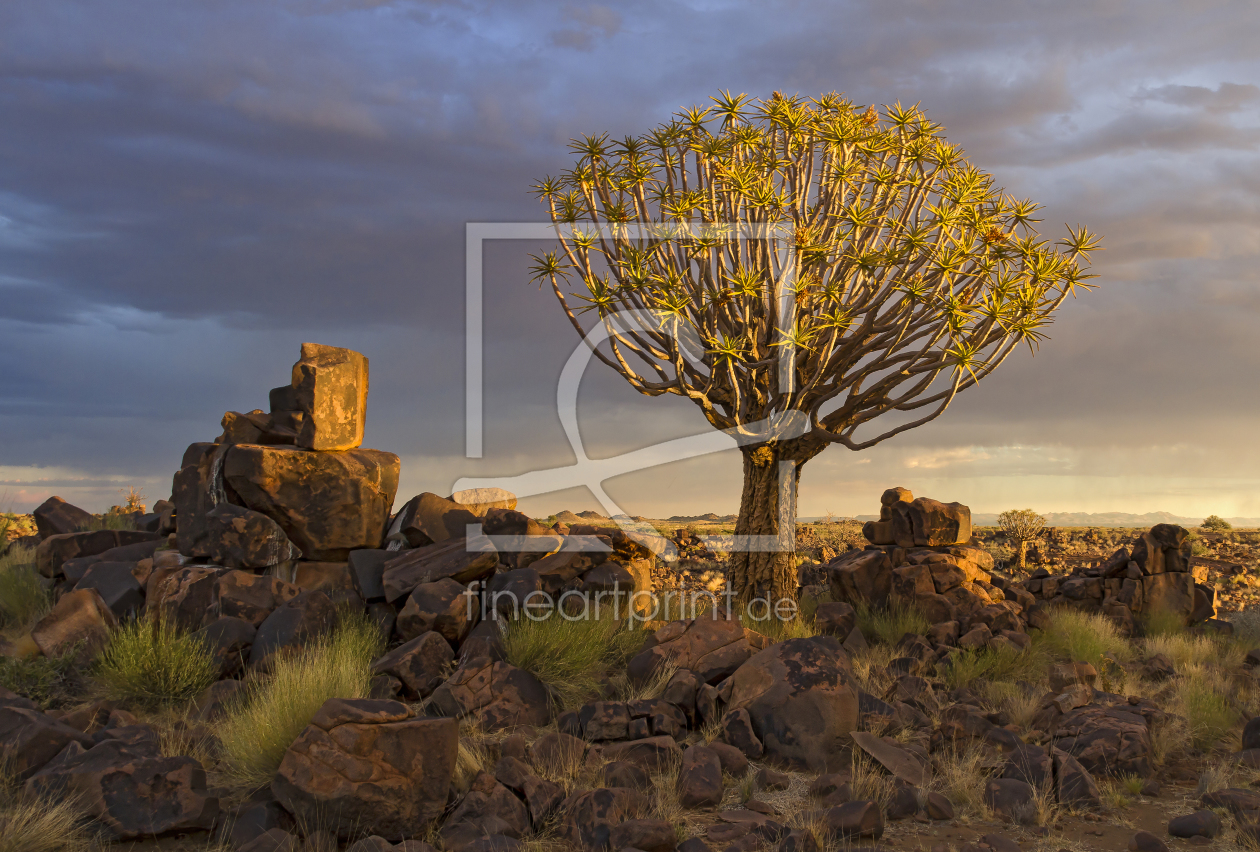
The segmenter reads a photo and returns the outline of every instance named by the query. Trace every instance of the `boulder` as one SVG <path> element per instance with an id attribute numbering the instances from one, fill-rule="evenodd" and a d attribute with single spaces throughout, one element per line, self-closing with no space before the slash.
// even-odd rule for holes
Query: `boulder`
<path id="1" fill-rule="evenodd" d="M 301 822 L 323 826 L 345 839 L 353 835 L 375 834 L 395 842 L 423 835 L 429 823 L 444 812 L 458 750 L 459 726 L 454 719 L 414 718 L 407 706 L 395 701 L 364 699 L 331 699 L 322 706 L 308 726 L 286 752 L 271 787 L 275 797 Z"/>
<path id="2" fill-rule="evenodd" d="M 116 616 L 95 588 L 87 588 L 70 592 L 62 596 L 48 613 L 31 630 L 31 638 L 45 656 L 55 657 L 77 648 L 80 656 L 88 660 L 108 644 L 110 632 L 117 624 Z"/>
<path id="3" fill-rule="evenodd" d="M 897 503 L 892 514 L 894 541 L 901 546 L 937 547 L 964 544 L 971 539 L 971 516 L 969 507 L 959 503 L 946 503 L 922 497 L 910 503 Z"/>
<path id="4" fill-rule="evenodd" d="M 293 584 L 304 591 L 318 590 L 326 592 L 332 597 L 339 599 L 349 596 L 351 600 L 358 596 L 348 562 L 327 562 L 299 561 L 293 567 Z"/>
<path id="5" fill-rule="evenodd" d="M 42 540 L 55 535 L 72 533 L 84 530 L 95 520 L 94 516 L 56 496 L 51 496 L 32 512 L 38 533 Z"/>
<path id="6" fill-rule="evenodd" d="M 986 783 L 983 796 L 986 806 L 998 817 L 1013 821 L 1022 821 L 1027 818 L 1034 796 L 1034 790 L 1029 784 L 1018 780 L 1001 778 L 1003 779 L 989 779 Z"/>
<path id="7" fill-rule="evenodd" d="M 1221 819 L 1213 810 L 1201 809 L 1190 814 L 1171 818 L 1168 823 L 1168 832 L 1171 836 L 1181 838 L 1203 837 L 1209 839 L 1217 837 L 1221 832 L 1223 827 Z"/>
<path id="8" fill-rule="evenodd" d="M 1054 764 L 1054 771 L 1056 795 L 1059 804 L 1071 807 L 1086 808 L 1098 808 L 1101 804 L 1100 792 L 1092 776 L 1077 759 L 1056 748 L 1051 753 Z"/>
<path id="9" fill-rule="evenodd" d="M 230 502 L 224 479 L 224 461 L 233 444 L 200 442 L 189 445 L 183 456 L 180 468 L 173 476 L 171 501 L 174 505 L 177 542 L 178 549 L 189 554 L 206 535 L 210 524 L 207 520 L 207 514 L 218 506 Z"/>
<path id="10" fill-rule="evenodd" d="M 848 667 L 848 657 L 834 637 L 815 637 L 810 639 L 792 639 L 772 645 L 751 657 L 732 676 L 728 708 L 747 710 L 753 727 L 764 746 L 767 756 L 788 764 L 820 771 L 843 763 L 851 732 L 858 728 L 858 697 Z"/>
<path id="11" fill-rule="evenodd" d="M 455 808 L 445 819 L 441 831 L 445 849 L 461 849 L 478 839 L 496 835 L 518 839 L 530 830 L 530 818 L 525 804 L 509 789 L 497 780 L 493 774 L 482 771 L 474 778 L 468 790 Z"/>
<path id="12" fill-rule="evenodd" d="M 15 696 L 11 698 L 0 698 L 0 760 L 17 781 L 23 782 L 44 767 L 69 745 L 75 743 L 86 749 L 93 745 L 93 739 L 81 731 L 38 711 L 34 704 L 26 699 Z"/>
<path id="13" fill-rule="evenodd" d="M 422 583 L 413 590 L 399 614 L 395 627 L 398 634 L 403 640 L 409 640 L 429 631 L 436 631 L 456 648 L 479 618 L 478 599 L 463 585 L 449 577 L 435 582 Z"/>
<path id="14" fill-rule="evenodd" d="M 498 553 L 486 537 L 478 537 L 470 540 L 460 539 L 424 546 L 396 555 L 385 563 L 382 572 L 382 584 L 385 599 L 392 603 L 404 598 L 420 585 L 445 580 L 451 580 L 464 586 L 492 575 L 498 562 Z"/>
<path id="15" fill-rule="evenodd" d="M 221 617 L 202 628 L 199 632 L 207 647 L 211 650 L 220 678 L 232 676 L 243 669 L 248 658 L 257 630 L 253 623 L 244 619 L 232 617 Z"/>
<path id="16" fill-rule="evenodd" d="M 668 821 L 657 819 L 631 819 L 614 826 L 610 834 L 609 845 L 611 849 L 635 849 L 644 852 L 674 852 L 678 842 L 674 826 Z"/>
<path id="17" fill-rule="evenodd" d="M 416 548 L 455 539 L 468 538 L 468 526 L 481 524 L 480 517 L 465 506 L 430 492 L 424 492 L 412 498 L 403 506 L 390 522 L 387 537 L 388 541 L 407 547 Z"/>
<path id="18" fill-rule="evenodd" d="M 155 542 L 161 537 L 155 533 L 132 530 L 100 530 L 59 534 L 43 539 L 35 549 L 35 560 L 37 569 L 43 576 L 51 579 L 60 576 L 63 572 L 62 567 L 65 562 L 74 559 L 99 555 L 116 548 L 140 543 Z"/>
<path id="19" fill-rule="evenodd" d="M 627 666 L 627 674 L 634 682 L 646 682 L 661 664 L 673 664 L 679 668 L 693 671 L 703 682 L 714 683 L 729 676 L 753 655 L 754 649 L 747 630 L 737 621 L 702 617 L 668 623 L 655 633 L 651 640 L 652 644 L 633 658 Z"/>
<path id="20" fill-rule="evenodd" d="M 220 503 L 208 512 L 194 535 L 188 536 L 191 540 L 181 544 L 181 552 L 187 555 L 207 559 L 219 565 L 239 569 L 260 569 L 292 561 L 301 555 L 277 523 L 267 515 L 228 503 Z"/>
<path id="21" fill-rule="evenodd" d="M 694 744 L 683 751 L 681 768 L 676 781 L 676 790 L 680 804 L 689 810 L 704 807 L 714 807 L 721 804 L 724 792 L 721 761 L 717 753 L 704 746 Z"/>
<path id="22" fill-rule="evenodd" d="M 309 561 L 346 561 L 350 550 L 361 548 L 379 548 L 397 488 L 400 461 L 396 455 L 369 449 L 357 449 L 340 452 L 311 452 L 291 447 L 240 445 L 229 447 L 223 462 L 223 478 L 245 507 L 272 518 Z M 178 515 L 182 528 L 183 508 Z"/>
<path id="23" fill-rule="evenodd" d="M 517 505 L 517 499 L 515 495 L 505 489 L 497 488 L 478 488 L 459 491 L 451 495 L 450 500 L 458 505 L 463 507 L 478 517 L 484 517 L 491 509 L 515 510 Z"/>
<path id="24" fill-rule="evenodd" d="M 826 602 L 818 604 L 815 614 L 815 627 L 821 633 L 839 637 L 842 641 L 847 638 L 856 626 L 856 614 L 854 609 L 850 604 L 842 602 Z"/>
<path id="25" fill-rule="evenodd" d="M 579 712 L 579 722 L 585 739 L 589 741 L 604 741 L 623 740 L 629 736 L 630 716 L 626 703 L 621 702 L 599 701 L 583 706 Z"/>
<path id="26" fill-rule="evenodd" d="M 645 796 L 636 790 L 625 788 L 598 788 L 570 796 L 562 805 L 563 819 L 560 830 L 561 836 L 570 843 L 584 850 L 602 850 L 609 849 L 614 828 L 648 811 L 648 802 Z"/>
<path id="27" fill-rule="evenodd" d="M 559 806 L 564 798 L 563 788 L 556 783 L 539 778 L 524 761 L 515 757 L 503 756 L 495 766 L 494 775 L 497 781 L 511 791 L 524 802 L 528 811 L 530 822 L 536 827 L 541 826 Z"/>
<path id="28" fill-rule="evenodd" d="M 1144 831 L 1137 831 L 1130 839 L 1128 843 L 1128 847 L 1129 852 L 1168 852 L 1169 848 L 1164 841 L 1152 833 Z"/>
<path id="29" fill-rule="evenodd" d="M 612 743 L 603 747 L 603 756 L 610 760 L 624 760 L 653 771 L 657 771 L 680 760 L 681 751 L 676 741 L 669 736 L 656 736 L 634 740 Z"/>
<path id="30" fill-rule="evenodd" d="M 90 566 L 79 581 L 75 585 L 75 589 L 95 589 L 116 617 L 120 619 L 140 611 L 144 606 L 145 601 L 143 588 L 136 578 L 133 564 L 118 562 L 99 562 Z"/>
<path id="31" fill-rule="evenodd" d="M 855 550 L 841 555 L 827 564 L 826 570 L 833 598 L 854 605 L 861 603 L 876 607 L 887 606 L 892 584 L 892 564 L 887 554 L 880 550 Z"/>
<path id="32" fill-rule="evenodd" d="M 1090 774 L 1117 777 L 1130 774 L 1148 778 L 1152 774 L 1153 760 L 1148 721 L 1140 712 L 1135 712 L 1128 704 L 1109 707 L 1089 705 L 1073 710 L 1055 720 L 1052 731 L 1056 747 L 1078 760 Z"/>
<path id="33" fill-rule="evenodd" d="M 314 591 L 300 593 L 270 614 L 259 626 L 249 654 L 249 668 L 266 670 L 269 666 L 271 656 L 277 652 L 294 653 L 331 631 L 336 623 L 336 608 L 331 599 L 323 592 Z"/>
<path id="34" fill-rule="evenodd" d="M 366 399 L 369 389 L 369 366 L 367 357 L 351 350 L 311 343 L 302 343 L 300 360 L 293 366 L 291 383 L 294 407 L 304 415 L 296 439 L 297 446 L 307 449 L 326 451 L 350 450 L 362 446 L 366 412 Z"/>
<path id="35" fill-rule="evenodd" d="M 764 745 L 757 735 L 749 710 L 741 707 L 726 712 L 721 718 L 720 724 L 725 742 L 737 750 L 748 759 L 760 759 L 765 753 Z"/>
<path id="36" fill-rule="evenodd" d="M 649 790 L 652 786 L 652 780 L 644 769 L 628 761 L 613 761 L 605 765 L 603 774 L 604 784 L 609 787 L 623 787 L 641 790 Z"/>
<path id="37" fill-rule="evenodd" d="M 190 565 L 180 568 L 156 570 L 150 575 L 146 591 L 146 610 L 151 614 L 183 630 L 194 630 L 215 617 L 214 607 L 216 590 L 222 570 L 216 566 Z"/>
<path id="38" fill-rule="evenodd" d="M 582 762 L 586 749 L 586 743 L 577 737 L 569 734 L 554 731 L 543 734 L 528 746 L 528 758 L 539 771 L 553 775 L 570 773 Z"/>
<path id="39" fill-rule="evenodd" d="M 532 674 L 504 662 L 483 657 L 465 661 L 431 696 L 431 703 L 442 715 L 461 718 L 476 715 L 488 731 L 525 725 L 545 726 L 551 719 L 551 702 L 547 690 Z"/>
<path id="40" fill-rule="evenodd" d="M 301 591 L 297 586 L 270 575 L 261 575 L 241 570 L 223 572 L 216 577 L 216 596 L 220 616 L 239 618 L 249 622 L 257 628 L 275 609 L 296 597 Z"/>
<path id="41" fill-rule="evenodd" d="M 1195 587 L 1193 575 L 1188 573 L 1174 572 L 1166 572 L 1142 577 L 1141 581 L 1143 605 L 1142 611 L 1145 616 L 1155 612 L 1164 612 L 1179 616 L 1187 624 L 1195 607 Z"/>
<path id="42" fill-rule="evenodd" d="M 850 734 L 854 745 L 870 756 L 892 775 L 900 781 L 913 786 L 921 786 L 925 780 L 925 767 L 916 754 L 907 749 L 889 742 L 865 731 L 852 730 Z"/>
<path id="43" fill-rule="evenodd" d="M 448 641 L 435 631 L 428 631 L 392 650 L 372 664 L 373 675 L 387 674 L 398 678 L 412 696 L 422 699 L 428 697 L 443 680 L 455 656 Z"/>
<path id="44" fill-rule="evenodd" d="M 829 833 L 843 840 L 864 839 L 877 839 L 882 836 L 884 829 L 884 818 L 878 803 L 868 800 L 860 800 L 836 806 L 826 811 L 823 818 L 824 823 Z"/>
<path id="45" fill-rule="evenodd" d="M 348 567 L 353 587 L 364 601 L 370 603 L 385 600 L 385 592 L 383 584 L 383 576 L 386 563 L 397 556 L 397 552 L 380 549 L 359 549 L 350 551 L 348 558 Z"/>
<path id="46" fill-rule="evenodd" d="M 26 781 L 26 793 L 57 801 L 71 801 L 93 819 L 105 838 L 114 840 L 147 837 L 177 831 L 209 830 L 219 811 L 218 799 L 207 794 L 205 771 L 196 760 L 186 757 L 162 757 L 156 736 L 122 739 L 107 739 L 86 749 L 77 742 L 70 743 L 60 756 Z"/>

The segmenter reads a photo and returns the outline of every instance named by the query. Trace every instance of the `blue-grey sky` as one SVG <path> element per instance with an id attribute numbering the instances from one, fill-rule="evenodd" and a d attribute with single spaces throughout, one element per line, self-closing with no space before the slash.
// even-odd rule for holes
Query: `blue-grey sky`
<path id="1" fill-rule="evenodd" d="M 774 2 L 513 3 L 364 0 L 117 0 L 109 2 L 0 3 L 0 508 L 28 509 L 52 493 L 101 511 L 131 484 L 164 498 L 184 445 L 216 436 L 223 411 L 265 407 L 267 389 L 285 382 L 302 340 L 354 347 L 372 359 L 367 443 L 403 456 L 403 498 L 421 490 L 446 491 L 459 475 L 510 473 L 572 461 L 554 409 L 556 377 L 576 342 L 551 296 L 527 283 L 527 244 L 498 242 L 486 251 L 486 458 L 463 459 L 463 224 L 538 218 L 529 182 L 568 166 L 567 139 L 587 132 L 640 133 L 723 88 L 752 94 L 844 92 L 859 103 L 916 102 L 1011 193 L 1044 202 L 1047 236 L 1078 222 L 1106 235 L 1106 251 L 1096 257 L 1099 289 L 1063 309 L 1036 358 L 1022 352 L 935 422 L 860 454 L 832 447 L 804 470 L 801 513 L 871 513 L 884 486 L 896 485 L 989 512 L 1022 505 L 1045 511 L 1119 511 L 1260 516 L 1260 378 L 1260 52 L 1260 18 L 1252 2 L 1165 2 L 1161 0 Z M 582 425 L 591 455 L 608 455 L 706 428 L 688 401 L 639 398 L 611 372 L 593 366 L 582 387 Z M 726 454 L 622 476 L 607 486 L 627 511 L 657 516 L 738 508 L 739 455 Z M 588 494 L 572 490 L 526 504 L 538 513 L 594 506 Z"/>

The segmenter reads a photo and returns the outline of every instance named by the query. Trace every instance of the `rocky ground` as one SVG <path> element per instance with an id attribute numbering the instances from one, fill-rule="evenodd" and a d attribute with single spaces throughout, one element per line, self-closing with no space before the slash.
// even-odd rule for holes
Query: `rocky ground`
<path id="1" fill-rule="evenodd" d="M 629 533 L 590 513 L 527 518 L 504 491 L 417 494 L 396 511 L 398 456 L 361 447 L 368 364 L 358 353 L 306 344 L 289 383 L 270 392 L 269 411 L 227 412 L 218 439 L 192 444 L 176 467 L 170 497 L 146 512 L 93 515 L 52 497 L 0 556 L 0 852 L 123 850 L 283 852 L 728 852 L 917 849 L 956 852 L 1258 848 L 1260 817 L 1260 623 L 1245 608 L 1252 532 L 1209 535 L 1162 523 L 1148 530 L 1051 530 L 1036 544 L 1023 571 L 1010 567 L 1011 547 L 992 530 L 972 529 L 969 509 L 890 489 L 880 497 L 880 520 L 801 525 L 799 617 L 763 620 L 748 612 L 654 610 L 668 592 L 712 592 L 726 583 L 728 518 L 671 519 Z M 591 618 L 591 599 L 633 593 L 625 609 Z"/>

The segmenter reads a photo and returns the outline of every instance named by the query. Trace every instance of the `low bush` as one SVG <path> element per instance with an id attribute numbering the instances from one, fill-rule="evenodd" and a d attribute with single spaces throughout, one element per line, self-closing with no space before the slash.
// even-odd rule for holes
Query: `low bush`
<path id="1" fill-rule="evenodd" d="M 306 727 L 320 707 L 330 698 L 361 698 L 367 696 L 371 678 L 370 663 L 384 651 L 379 625 L 362 615 L 344 616 L 334 631 L 297 654 L 281 657 L 275 661 L 271 675 L 252 683 L 243 700 L 230 708 L 215 729 L 222 747 L 222 768 L 228 783 L 239 788 L 259 789 L 271 781 L 287 749 Z"/>
<path id="2" fill-rule="evenodd" d="M 611 618 L 585 618 L 569 620 L 557 613 L 541 620 L 522 618 L 509 622 L 502 638 L 505 660 L 512 665 L 531 673 L 548 688 L 558 706 L 567 708 L 580 704 L 596 690 L 606 672 L 624 664 L 642 645 L 645 634 Z"/>
<path id="3" fill-rule="evenodd" d="M 1051 652 L 1067 661 L 1081 661 L 1096 664 L 1105 656 L 1118 660 L 1127 660 L 1133 655 L 1132 646 L 1119 632 L 1115 624 L 1104 615 L 1066 608 L 1058 608 L 1053 612 L 1050 625 L 1045 636 L 1046 646 Z"/>
<path id="4" fill-rule="evenodd" d="M 0 656 L 0 686 L 30 699 L 45 709 L 60 707 L 73 702 L 80 692 L 81 683 L 76 668 L 78 649 L 74 647 L 58 657 L 39 656 L 23 659 Z"/>
<path id="5" fill-rule="evenodd" d="M 51 606 L 51 597 L 35 567 L 34 551 L 28 548 L 13 546 L 0 560 L 0 629 L 26 632 L 47 613 Z"/>
<path id="6" fill-rule="evenodd" d="M 123 704 L 150 709 L 186 701 L 194 697 L 217 679 L 218 671 L 212 653 L 198 635 L 181 630 L 161 619 L 136 618 L 123 624 L 113 631 L 109 643 L 99 656 L 95 675 L 107 697 Z"/>
<path id="7" fill-rule="evenodd" d="M 897 644 L 906 634 L 925 634 L 930 628 L 930 622 L 917 608 L 894 602 L 883 608 L 876 608 L 863 601 L 855 606 L 857 625 L 861 632 L 868 642 L 876 642 L 889 645 Z"/>

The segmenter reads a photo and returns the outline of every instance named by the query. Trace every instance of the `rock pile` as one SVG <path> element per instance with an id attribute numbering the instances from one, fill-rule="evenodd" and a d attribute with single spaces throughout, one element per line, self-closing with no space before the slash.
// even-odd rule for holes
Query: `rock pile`
<path id="1" fill-rule="evenodd" d="M 852 608 L 860 604 L 876 608 L 899 606 L 920 610 L 933 625 L 927 637 L 935 648 L 999 648 L 1022 649 L 1031 642 L 1026 629 L 1040 618 L 1034 598 L 1020 585 L 994 572 L 994 558 L 985 550 L 972 543 L 970 509 L 964 505 L 914 497 L 906 488 L 886 489 L 881 498 L 881 520 L 867 523 L 862 531 L 870 543 L 864 550 L 851 550 L 827 563 L 825 570 L 834 603 L 821 604 L 818 613 L 832 632 L 847 636 L 856 628 Z"/>
<path id="2" fill-rule="evenodd" d="M 1126 629 L 1133 629 L 1136 620 L 1166 614 L 1186 625 L 1208 621 L 1216 616 L 1216 590 L 1207 583 L 1207 566 L 1192 565 L 1188 530 L 1173 524 L 1162 523 L 1141 534 L 1127 547 L 1121 547 L 1098 565 L 1078 567 L 1071 575 L 1054 575 L 1043 569 L 1036 570 L 1024 585 L 1034 596 L 1051 605 L 1061 605 L 1106 614 Z"/>

